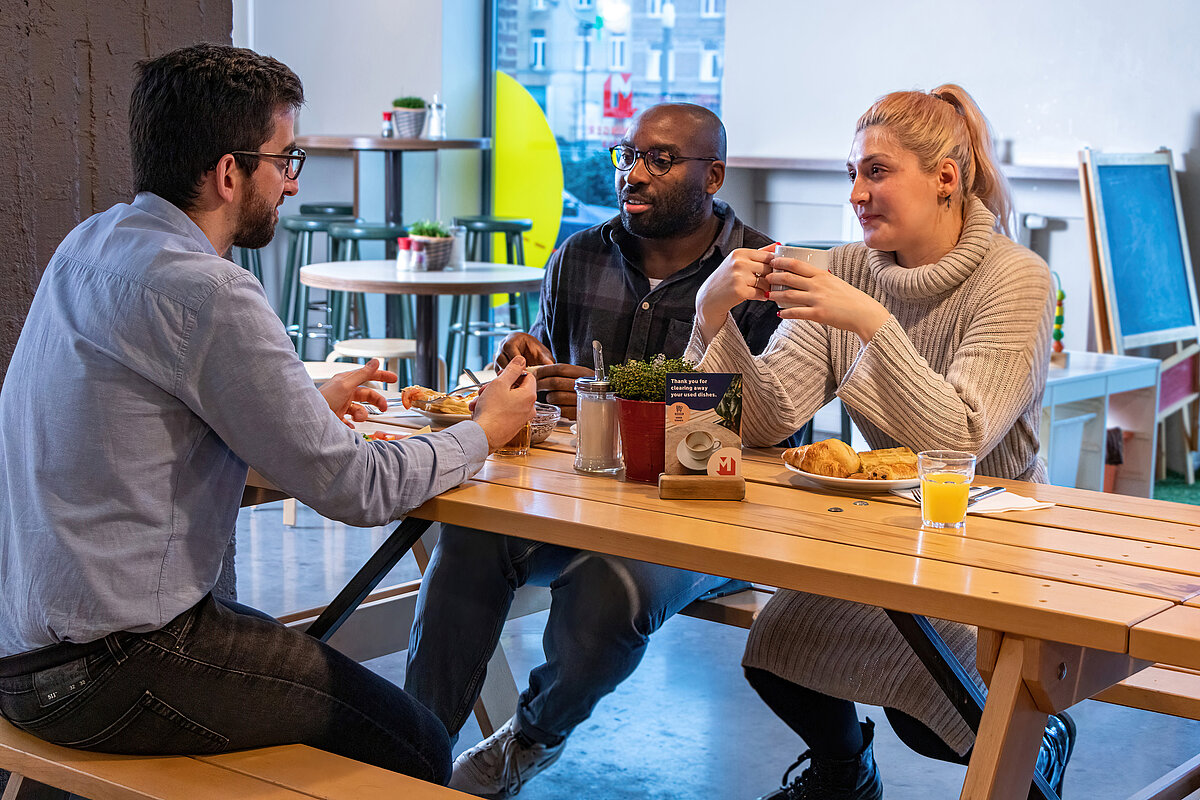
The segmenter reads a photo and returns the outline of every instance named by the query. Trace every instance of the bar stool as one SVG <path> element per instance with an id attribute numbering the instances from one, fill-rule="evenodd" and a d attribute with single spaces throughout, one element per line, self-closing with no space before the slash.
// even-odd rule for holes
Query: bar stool
<path id="1" fill-rule="evenodd" d="M 327 214 L 331 215 L 353 217 L 354 215 L 354 206 L 352 202 L 331 201 L 327 202 L 321 202 L 303 203 L 300 207 L 300 215 L 310 215 Z"/>
<path id="2" fill-rule="evenodd" d="M 339 222 L 329 227 L 329 235 L 335 261 L 359 260 L 360 256 L 360 242 L 366 241 L 393 242 L 398 238 L 408 235 L 405 227 L 394 223 L 365 223 L 361 221 Z M 356 293 L 330 292 L 334 340 L 338 341 L 350 338 L 354 332 L 361 338 L 367 336 L 365 293 Z M 406 338 L 412 335 L 414 315 L 409 297 L 398 297 L 400 333 Z M 359 310 L 356 328 L 351 328 L 351 309 Z"/>
<path id="3" fill-rule="evenodd" d="M 235 262 L 252 274 L 261 284 L 263 277 L 260 252 L 258 249 L 252 249 L 240 247 L 234 247 Z"/>
<path id="4" fill-rule="evenodd" d="M 487 362 L 487 354 L 483 349 L 489 339 L 506 336 L 513 332 L 530 329 L 530 318 L 526 298 L 519 293 L 509 293 L 509 320 L 506 325 L 494 322 L 491 295 L 454 297 L 451 308 L 446 360 L 452 374 L 460 374 L 465 366 L 468 342 L 473 337 L 480 341 L 482 358 Z M 525 265 L 522 234 L 532 229 L 532 221 L 528 219 L 487 216 L 463 216 L 453 218 L 454 225 L 466 228 L 466 260 L 483 261 L 486 236 L 502 233 L 505 237 L 507 264 Z M 473 304 L 478 303 L 478 320 L 472 321 Z"/>
<path id="5" fill-rule="evenodd" d="M 288 234 L 288 252 L 284 267 L 281 317 L 288 332 L 296 344 L 297 351 L 303 357 L 304 341 L 310 336 L 307 321 L 308 291 L 299 283 L 299 269 L 313 262 L 313 249 L 315 234 L 320 233 L 328 234 L 330 225 L 340 221 L 353 221 L 352 217 L 327 214 L 313 215 L 292 215 L 281 217 L 280 224 Z M 327 244 L 326 259 L 331 261 L 332 244 Z M 329 332 L 319 329 L 315 336 L 325 336 Z"/>

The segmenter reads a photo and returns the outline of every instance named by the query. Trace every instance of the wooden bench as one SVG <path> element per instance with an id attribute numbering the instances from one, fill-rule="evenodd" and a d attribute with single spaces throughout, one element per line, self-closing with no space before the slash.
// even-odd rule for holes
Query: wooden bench
<path id="1" fill-rule="evenodd" d="M 147 757 L 110 755 L 70 749 L 50 744 L 28 734 L 0 719 L 0 767 L 12 772 L 2 800 L 66 800 L 71 793 L 93 800 L 160 800 L 202 798 L 237 798 L 241 800 L 307 800 L 314 797 L 332 800 L 446 800 L 469 797 L 459 792 L 303 745 L 287 745 L 212 756 Z"/>

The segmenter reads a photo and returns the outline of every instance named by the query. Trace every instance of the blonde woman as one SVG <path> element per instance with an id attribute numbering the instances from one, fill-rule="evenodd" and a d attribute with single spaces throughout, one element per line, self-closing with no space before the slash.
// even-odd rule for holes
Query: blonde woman
<path id="1" fill-rule="evenodd" d="M 761 249 L 733 252 L 697 293 L 697 319 L 688 353 L 705 370 L 744 374 L 743 438 L 750 444 L 767 445 L 783 438 L 837 396 L 873 448 L 960 449 L 976 453 L 981 475 L 1044 481 L 1036 453 L 1053 315 L 1051 279 L 1044 261 L 1007 237 L 1012 210 L 1007 184 L 992 156 L 988 123 L 968 93 L 954 84 L 928 92 L 898 92 L 881 97 L 859 120 L 847 164 L 851 201 L 862 227 L 865 241 L 833 249 L 828 272 Z M 872 756 L 872 722 L 859 723 L 855 702 L 884 706 L 895 730 L 915 751 L 964 764 L 975 737 L 880 608 L 783 590 L 774 596 L 752 628 L 743 662 L 749 683 L 809 746 L 769 799 L 840 798 L 871 800 L 882 797 L 882 782 Z M 783 321 L 760 357 L 751 356 L 729 313 L 744 300 L 765 298 L 780 302 Z M 1060 784 L 1075 732 L 1070 718 L 1052 717 L 1038 765 L 1052 785 Z M 933 623 L 967 669 L 974 671 L 976 635 L 972 627 L 934 619 Z M 790 785 L 788 774 L 806 761 L 811 762 Z"/>

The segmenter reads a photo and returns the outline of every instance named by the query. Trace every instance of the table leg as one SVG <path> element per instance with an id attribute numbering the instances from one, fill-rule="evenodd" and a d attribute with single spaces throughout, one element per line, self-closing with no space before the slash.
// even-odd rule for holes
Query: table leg
<path id="1" fill-rule="evenodd" d="M 888 615 L 969 727 L 976 732 L 980 731 L 985 707 L 986 697 L 926 617 L 908 613 L 886 610 Z M 1028 797 L 1057 800 L 1057 795 L 1040 774 L 1031 776 L 1034 784 L 1030 789 Z"/>
<path id="2" fill-rule="evenodd" d="M 1004 636 L 990 684 L 988 697 L 961 796 L 962 800 L 985 798 L 997 800 L 1025 800 L 1029 795 L 1030 785 L 1048 714 L 1038 708 L 1022 677 L 1030 643 L 1018 637 Z"/>
<path id="3" fill-rule="evenodd" d="M 328 640 L 403 556 L 411 549 L 433 522 L 409 517 L 401 522 L 383 544 L 308 628 L 304 632 L 323 641 Z"/>
<path id="4" fill-rule="evenodd" d="M 441 387 L 438 383 L 438 370 L 437 295 L 416 295 L 415 339 L 416 345 L 415 383 L 422 386 L 443 390 L 450 387 Z M 452 384 L 456 377 L 447 375 L 447 383 Z"/>
<path id="5" fill-rule="evenodd" d="M 384 151 L 385 169 L 385 221 L 390 223 L 403 224 L 402 203 L 403 179 L 402 160 L 403 151 L 395 150 Z M 385 243 L 385 257 L 390 260 L 396 257 L 396 243 L 390 240 Z"/>

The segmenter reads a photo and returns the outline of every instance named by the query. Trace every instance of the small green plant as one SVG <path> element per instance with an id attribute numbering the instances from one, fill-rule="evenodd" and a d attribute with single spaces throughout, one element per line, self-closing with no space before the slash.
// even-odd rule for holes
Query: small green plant
<path id="1" fill-rule="evenodd" d="M 393 108 L 399 108 L 414 109 L 421 110 L 425 109 L 427 105 L 425 100 L 419 97 L 413 96 L 399 97 L 393 100 Z"/>
<path id="2" fill-rule="evenodd" d="M 412 223 L 408 227 L 408 232 L 410 236 L 421 236 L 435 238 L 448 238 L 452 235 L 443 224 L 436 221 L 423 220 Z"/>
<path id="3" fill-rule="evenodd" d="M 671 373 L 688 373 L 697 371 L 692 363 L 681 358 L 667 358 L 661 354 L 648 361 L 630 360 L 623 364 L 609 367 L 609 376 L 614 393 L 619 397 L 629 400 L 660 402 L 664 400 L 666 374 Z"/>

